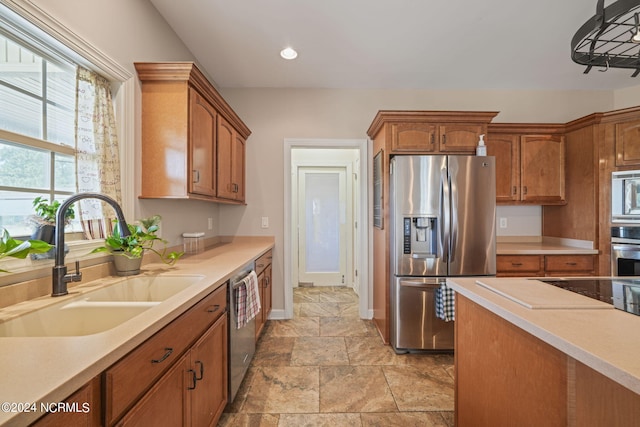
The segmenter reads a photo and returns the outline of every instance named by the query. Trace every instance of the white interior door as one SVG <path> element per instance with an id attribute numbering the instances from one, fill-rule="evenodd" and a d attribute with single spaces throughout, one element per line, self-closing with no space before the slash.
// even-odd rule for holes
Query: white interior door
<path id="1" fill-rule="evenodd" d="M 347 215 L 346 192 L 346 167 L 300 167 L 298 171 L 298 211 L 299 243 L 299 267 L 298 272 L 299 282 L 311 282 L 315 286 L 336 286 L 344 284 L 347 267 L 347 251 L 348 239 L 347 230 L 350 225 L 350 220 Z"/>

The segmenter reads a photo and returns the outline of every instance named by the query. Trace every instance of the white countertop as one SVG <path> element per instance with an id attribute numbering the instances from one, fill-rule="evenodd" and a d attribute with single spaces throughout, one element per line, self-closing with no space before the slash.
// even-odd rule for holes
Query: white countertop
<path id="1" fill-rule="evenodd" d="M 143 275 L 169 271 L 179 273 L 205 275 L 203 279 L 156 306 L 112 329 L 98 334 L 76 337 L 0 337 L 0 402 L 18 402 L 23 403 L 60 402 L 143 342 L 230 278 L 235 271 L 272 248 L 274 240 L 270 237 L 239 238 L 230 243 L 219 244 L 201 254 L 188 256 L 182 259 L 172 268 L 161 264 L 144 266 Z M 0 425 L 25 425 L 40 417 L 42 413 L 11 413 L 0 410 Z M 60 302 L 63 298 L 42 297 L 37 301 L 21 303 L 22 307 L 49 301 Z M 13 315 L 18 305 L 5 308 Z M 83 287 L 79 286 L 72 291 L 81 291 Z"/>
<path id="2" fill-rule="evenodd" d="M 615 309 L 602 309 L 596 306 L 587 308 L 555 307 L 539 307 L 534 310 L 513 299 L 522 299 L 518 290 L 509 290 L 509 283 L 514 284 L 514 289 L 520 287 L 522 279 L 510 278 L 490 279 L 487 287 L 487 278 L 451 278 L 446 281 L 456 292 L 543 341 L 640 395 L 640 317 Z M 547 298 L 552 302 L 558 291 L 554 286 L 531 279 L 528 284 L 531 288 L 527 292 L 534 292 L 537 300 Z M 570 297 L 572 302 L 577 298 L 590 300 L 584 296 L 575 294 Z M 497 283 L 502 293 L 490 288 Z M 477 280 L 484 281 L 484 285 L 478 284 Z"/>

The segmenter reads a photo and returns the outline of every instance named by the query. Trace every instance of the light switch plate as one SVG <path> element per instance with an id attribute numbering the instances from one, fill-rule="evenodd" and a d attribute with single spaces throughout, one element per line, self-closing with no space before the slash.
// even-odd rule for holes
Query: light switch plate
<path id="1" fill-rule="evenodd" d="M 262 217 L 261 220 L 261 227 L 264 228 L 268 228 L 269 226 L 269 218 L 267 217 Z"/>
<path id="2" fill-rule="evenodd" d="M 507 218 L 503 217 L 500 217 L 499 222 L 499 227 L 502 228 L 507 228 L 508 226 Z"/>

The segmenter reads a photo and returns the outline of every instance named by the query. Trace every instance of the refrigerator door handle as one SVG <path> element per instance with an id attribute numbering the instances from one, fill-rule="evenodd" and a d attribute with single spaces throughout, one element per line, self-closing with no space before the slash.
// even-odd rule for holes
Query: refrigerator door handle
<path id="1" fill-rule="evenodd" d="M 451 220 L 450 227 L 451 233 L 450 254 L 449 258 L 452 263 L 455 259 L 457 242 L 458 238 L 458 193 L 457 186 L 451 183 L 451 178 L 449 175 L 448 182 L 450 187 L 451 207 Z"/>
<path id="2" fill-rule="evenodd" d="M 450 238 L 449 234 L 450 226 L 450 183 L 448 178 L 446 169 L 441 169 L 441 189 L 440 212 L 440 244 L 443 250 L 442 257 L 443 262 L 448 262 L 449 254 L 449 244 Z"/>

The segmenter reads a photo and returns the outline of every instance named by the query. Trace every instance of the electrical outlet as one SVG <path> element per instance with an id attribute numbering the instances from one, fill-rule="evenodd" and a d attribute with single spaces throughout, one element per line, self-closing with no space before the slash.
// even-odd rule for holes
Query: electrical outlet
<path id="1" fill-rule="evenodd" d="M 267 217 L 262 217 L 261 220 L 261 227 L 264 229 L 269 228 L 269 218 Z"/>
<path id="2" fill-rule="evenodd" d="M 499 227 L 502 228 L 507 228 L 508 226 L 507 218 L 503 217 L 500 217 L 499 222 Z"/>
<path id="3" fill-rule="evenodd" d="M 208 218 L 208 230 L 213 230 L 213 218 Z"/>

